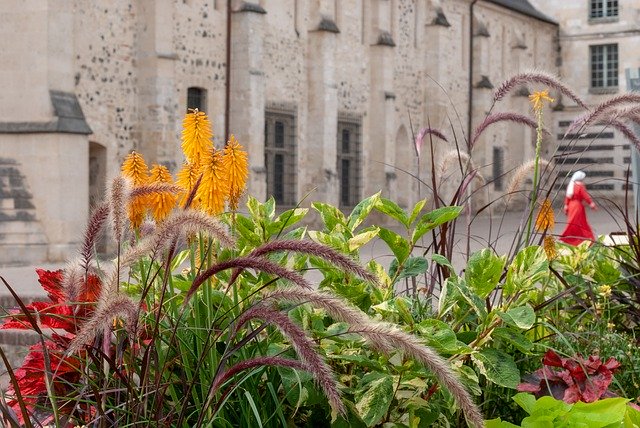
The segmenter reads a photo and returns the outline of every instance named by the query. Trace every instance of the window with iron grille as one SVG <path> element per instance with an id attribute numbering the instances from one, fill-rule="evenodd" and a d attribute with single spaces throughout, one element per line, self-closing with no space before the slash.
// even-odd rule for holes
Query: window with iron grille
<path id="1" fill-rule="evenodd" d="M 605 45 L 594 45 L 590 46 L 591 76 L 591 88 L 610 88 L 615 89 L 618 85 L 618 69 L 619 65 L 618 58 L 618 44 L 607 44 Z"/>
<path id="2" fill-rule="evenodd" d="M 267 196 L 273 196 L 278 206 L 290 207 L 296 204 L 297 200 L 296 185 L 297 159 L 295 137 L 295 117 L 291 112 L 267 111 L 265 115 L 265 161 L 267 180 Z"/>
<path id="3" fill-rule="evenodd" d="M 337 134 L 337 169 L 339 184 L 339 204 L 341 209 L 353 208 L 359 201 L 361 197 L 362 179 L 361 140 L 361 128 L 360 121 L 355 119 L 341 119 L 338 121 Z"/>
<path id="4" fill-rule="evenodd" d="M 590 13 L 589 17 L 592 19 L 618 17 L 618 0 L 590 0 Z"/>
<path id="5" fill-rule="evenodd" d="M 196 108 L 200 111 L 206 111 L 206 90 L 202 88 L 196 87 L 189 87 L 187 91 L 187 110 Z"/>
<path id="6" fill-rule="evenodd" d="M 492 170 L 493 176 L 494 190 L 499 191 L 503 191 L 503 178 L 504 172 L 503 168 L 504 162 L 504 149 L 500 147 L 493 147 L 493 157 Z"/>

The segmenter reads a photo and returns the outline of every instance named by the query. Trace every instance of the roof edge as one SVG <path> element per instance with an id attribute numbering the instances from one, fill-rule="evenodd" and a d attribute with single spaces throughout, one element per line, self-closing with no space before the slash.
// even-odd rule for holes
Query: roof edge
<path id="1" fill-rule="evenodd" d="M 560 25 L 557 21 L 541 12 L 536 8 L 527 0 L 485 0 L 488 2 L 505 8 L 513 11 L 539 20 L 547 23 L 555 25 Z"/>

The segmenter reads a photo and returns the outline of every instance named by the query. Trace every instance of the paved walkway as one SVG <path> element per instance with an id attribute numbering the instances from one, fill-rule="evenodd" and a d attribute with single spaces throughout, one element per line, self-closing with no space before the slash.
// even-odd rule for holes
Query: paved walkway
<path id="1" fill-rule="evenodd" d="M 455 234 L 457 243 L 453 262 L 456 267 L 462 267 L 466 251 L 466 237 L 471 236 L 470 247 L 471 252 L 490 246 L 495 249 L 498 254 L 506 254 L 511 250 L 511 246 L 524 214 L 511 212 L 503 216 L 503 213 L 495 214 L 492 219 L 487 216 L 480 216 L 473 219 L 469 233 L 467 233 L 466 217 L 462 216 L 458 222 Z M 0 267 L 0 275 L 22 296 L 40 296 L 45 295 L 37 281 L 36 266 L 25 266 L 21 267 Z M 596 211 L 588 210 L 588 218 L 593 227 L 596 234 L 601 235 L 625 229 L 620 213 L 613 213 L 605 208 Z M 383 242 L 373 242 L 365 247 L 362 251 L 362 261 L 375 258 L 383 263 L 391 259 L 389 250 Z M 565 215 L 557 213 L 556 224 L 554 233 L 560 234 L 564 228 L 566 219 Z M 46 269 L 55 269 L 62 268 L 65 264 L 44 264 L 37 266 Z M 0 298 L 10 295 L 8 291 L 0 282 Z"/>

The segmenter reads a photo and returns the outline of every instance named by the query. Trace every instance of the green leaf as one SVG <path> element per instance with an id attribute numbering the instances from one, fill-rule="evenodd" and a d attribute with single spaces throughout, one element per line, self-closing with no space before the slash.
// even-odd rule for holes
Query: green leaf
<path id="1" fill-rule="evenodd" d="M 462 296 L 471 306 L 476 314 L 482 322 L 487 316 L 487 311 L 483 300 L 477 295 L 469 289 L 465 281 L 461 278 L 455 277 L 451 277 L 447 279 L 447 286 L 454 286 L 456 289 Z"/>
<path id="2" fill-rule="evenodd" d="M 426 259 L 422 257 L 409 257 L 405 262 L 396 280 L 397 281 L 406 278 L 415 277 L 423 274 L 427 271 L 428 267 L 428 263 Z"/>
<path id="3" fill-rule="evenodd" d="M 247 207 L 249 211 L 249 212 L 254 219 L 260 219 L 262 218 L 261 211 L 262 204 L 255 198 L 251 196 L 249 196 L 247 202 Z"/>
<path id="4" fill-rule="evenodd" d="M 369 428 L 374 426 L 380 422 L 387 412 L 390 405 L 394 397 L 393 388 L 393 380 L 391 376 L 385 376 L 385 377 L 375 380 L 367 384 L 364 389 L 356 391 L 356 408 L 361 418 Z"/>
<path id="5" fill-rule="evenodd" d="M 379 200 L 381 191 L 363 200 L 356 205 L 349 216 L 347 220 L 347 226 L 349 230 L 353 232 L 366 218 Z"/>
<path id="6" fill-rule="evenodd" d="M 273 222 L 268 224 L 267 229 L 270 236 L 280 232 L 281 231 L 298 222 L 305 217 L 308 212 L 308 208 L 296 208 L 287 210 L 280 214 Z"/>
<path id="7" fill-rule="evenodd" d="M 469 259 L 465 273 L 465 278 L 468 285 L 474 292 L 484 299 L 494 290 L 498 283 L 502 274 L 505 263 L 505 259 L 494 254 L 492 250 L 488 249 L 484 249 L 477 252 L 473 253 Z"/>
<path id="8" fill-rule="evenodd" d="M 438 264 L 446 267 L 449 268 L 450 272 L 454 274 L 455 270 L 453 266 L 449 260 L 444 256 L 440 254 L 433 254 L 431 258 L 432 260 Z"/>
<path id="9" fill-rule="evenodd" d="M 264 210 L 264 215 L 266 219 L 272 219 L 275 215 L 275 206 L 276 208 L 275 200 L 273 197 L 269 197 L 269 199 L 265 202 L 263 206 Z"/>
<path id="10" fill-rule="evenodd" d="M 524 353 L 528 353 L 533 347 L 533 343 L 525 337 L 522 333 L 514 331 L 511 329 L 503 327 L 498 327 L 493 331 L 492 336 L 496 338 L 500 339 L 509 344 L 513 345 L 515 348 Z"/>
<path id="11" fill-rule="evenodd" d="M 318 243 L 323 244 L 331 247 L 336 250 L 346 253 L 348 249 L 346 244 L 340 237 L 329 234 L 323 232 L 315 231 L 308 231 L 309 238 Z"/>
<path id="12" fill-rule="evenodd" d="M 380 229 L 376 227 L 365 231 L 364 231 L 354 236 L 348 240 L 348 245 L 349 251 L 353 251 L 358 249 L 367 243 L 372 239 L 378 235 Z"/>
<path id="13" fill-rule="evenodd" d="M 515 292 L 532 288 L 536 283 L 542 279 L 548 274 L 549 266 L 546 255 L 542 247 L 538 246 L 530 246 L 520 251 L 516 256 L 508 269 L 506 280 L 503 291 L 505 297 L 512 296 Z"/>
<path id="14" fill-rule="evenodd" d="M 447 222 L 451 221 L 458 217 L 462 209 L 460 206 L 447 206 L 432 211 L 422 216 L 416 225 L 411 240 L 415 244 L 424 234 Z"/>
<path id="15" fill-rule="evenodd" d="M 528 305 L 519 307 L 513 308 L 505 312 L 498 312 L 498 314 L 503 321 L 509 325 L 525 330 L 531 328 L 535 322 L 536 318 L 534 310 Z"/>
<path id="16" fill-rule="evenodd" d="M 519 393 L 512 397 L 515 402 L 529 414 L 533 413 L 535 407 L 536 399 L 532 394 L 526 393 Z"/>
<path id="17" fill-rule="evenodd" d="M 409 227 L 409 218 L 405 212 L 397 204 L 390 200 L 383 198 L 379 198 L 374 207 L 379 211 L 398 221 L 407 228 Z"/>
<path id="18" fill-rule="evenodd" d="M 570 411 L 566 420 L 568 426 L 575 426 L 574 424 L 580 422 L 585 423 L 590 427 L 605 427 L 614 424 L 617 426 L 623 421 L 627 408 L 628 399 L 624 398 L 607 398 L 590 403 L 576 402 Z"/>
<path id="19" fill-rule="evenodd" d="M 328 231 L 333 231 L 336 225 L 346 225 L 346 219 L 343 213 L 337 208 L 329 204 L 318 202 L 313 202 L 312 206 L 320 215 L 323 222 L 325 226 Z"/>
<path id="20" fill-rule="evenodd" d="M 517 427 L 519 426 L 506 421 L 502 421 L 501 418 L 495 418 L 497 419 L 493 419 L 485 421 L 485 428 L 510 428 Z"/>
<path id="21" fill-rule="evenodd" d="M 426 198 L 417 202 L 413 209 L 411 214 L 409 218 L 409 225 L 411 225 L 416 219 L 424 207 L 427 201 L 427 199 Z"/>
<path id="22" fill-rule="evenodd" d="M 430 346 L 436 349 L 438 352 L 451 355 L 456 354 L 466 354 L 471 352 L 470 348 L 462 342 L 459 341 L 455 333 L 448 324 L 442 321 L 434 319 L 426 319 L 417 324 L 416 327 L 421 337 Z"/>
<path id="23" fill-rule="evenodd" d="M 404 263 L 411 251 L 409 242 L 405 239 L 396 233 L 388 229 L 384 228 L 380 228 L 378 236 L 388 245 L 390 249 L 398 260 L 400 264 Z"/>
<path id="24" fill-rule="evenodd" d="M 255 232 L 255 223 L 250 219 L 240 215 L 236 215 L 236 229 L 239 234 L 243 238 L 252 245 L 257 246 L 261 244 L 262 242 L 260 235 Z"/>
<path id="25" fill-rule="evenodd" d="M 485 348 L 471 355 L 481 373 L 490 381 L 500 386 L 515 389 L 520 381 L 520 373 L 512 357 L 508 354 L 500 350 L 491 348 Z"/>

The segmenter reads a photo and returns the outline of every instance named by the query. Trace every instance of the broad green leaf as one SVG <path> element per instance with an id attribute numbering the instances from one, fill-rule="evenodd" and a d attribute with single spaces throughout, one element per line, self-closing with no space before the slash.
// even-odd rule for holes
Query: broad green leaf
<path id="1" fill-rule="evenodd" d="M 262 204 L 255 198 L 251 196 L 249 196 L 247 202 L 247 207 L 249 211 L 249 212 L 254 219 L 260 219 L 262 218 L 261 211 Z"/>
<path id="2" fill-rule="evenodd" d="M 325 226 L 328 231 L 333 231 L 337 224 L 346 225 L 346 219 L 343 213 L 337 208 L 329 204 L 318 202 L 313 202 L 312 206 L 320 215 L 323 222 Z"/>
<path id="3" fill-rule="evenodd" d="M 381 212 L 396 220 L 406 227 L 409 228 L 409 218 L 405 212 L 394 202 L 384 198 L 379 198 L 375 205 L 376 209 Z"/>
<path id="4" fill-rule="evenodd" d="M 570 411 L 566 420 L 568 426 L 575 426 L 574 424 L 578 422 L 587 423 L 589 427 L 606 427 L 616 423 L 617 427 L 624 419 L 625 414 L 627 410 L 627 403 L 629 400 L 625 398 L 607 398 L 590 403 L 576 402 Z"/>
<path id="5" fill-rule="evenodd" d="M 512 397 L 513 401 L 514 401 L 523 409 L 529 414 L 532 414 L 534 410 L 536 402 L 536 398 L 532 394 L 526 393 L 518 393 Z"/>
<path id="6" fill-rule="evenodd" d="M 391 288 L 392 284 L 391 283 L 391 279 L 388 274 L 384 266 L 372 259 L 367 265 L 368 270 L 374 273 L 378 280 L 378 283 L 384 288 Z"/>
<path id="7" fill-rule="evenodd" d="M 513 345 L 517 349 L 524 353 L 528 353 L 533 347 L 533 343 L 530 341 L 521 333 L 508 328 L 502 327 L 498 327 L 493 331 L 492 336 L 496 338 L 500 339 L 509 344 Z"/>
<path id="8" fill-rule="evenodd" d="M 345 242 L 340 239 L 340 237 L 329 234 L 323 232 L 315 231 L 308 231 L 309 238 L 318 243 L 327 245 L 339 251 L 343 252 L 347 252 L 347 246 Z"/>
<path id="9" fill-rule="evenodd" d="M 482 389 L 479 384 L 479 379 L 477 373 L 473 369 L 467 365 L 462 365 L 455 367 L 460 379 L 466 387 L 468 391 L 472 394 L 476 396 L 482 395 Z"/>
<path id="10" fill-rule="evenodd" d="M 465 281 L 461 278 L 448 278 L 448 286 L 454 286 L 457 290 L 462 296 L 472 307 L 482 322 L 487 316 L 487 312 L 484 301 L 481 298 L 468 288 Z"/>
<path id="11" fill-rule="evenodd" d="M 332 364 L 341 365 L 347 365 L 348 363 L 352 363 L 357 366 L 358 369 L 367 369 L 382 372 L 386 369 L 376 360 L 367 355 L 361 354 L 347 354 L 342 352 L 338 354 L 328 354 L 327 357 L 328 359 L 332 360 Z"/>
<path id="12" fill-rule="evenodd" d="M 259 234 L 255 232 L 256 225 L 252 220 L 243 216 L 239 215 L 236 218 L 236 224 L 235 222 L 236 229 L 239 234 L 243 238 L 251 244 L 257 246 L 261 244 L 262 240 Z"/>
<path id="13" fill-rule="evenodd" d="M 353 251 L 358 249 L 367 243 L 372 239 L 378 235 L 380 229 L 376 227 L 369 230 L 360 233 L 354 236 L 348 240 L 348 245 L 349 251 Z"/>
<path id="14" fill-rule="evenodd" d="M 502 274 L 505 262 L 505 259 L 494 254 L 492 250 L 488 249 L 484 249 L 477 252 L 473 253 L 469 259 L 465 272 L 465 278 L 468 285 L 472 290 L 482 298 L 486 298 L 496 287 Z"/>
<path id="15" fill-rule="evenodd" d="M 364 389 L 356 391 L 356 408 L 361 418 L 369 428 L 370 427 L 377 425 L 385 415 L 394 397 L 393 390 L 393 380 L 391 376 L 385 376 L 385 377 L 375 380 L 365 385 Z"/>
<path id="16" fill-rule="evenodd" d="M 434 319 L 426 319 L 416 325 L 416 327 L 421 337 L 430 346 L 434 348 L 441 353 L 450 355 L 457 354 L 466 354 L 471 352 L 471 349 L 466 345 L 459 341 L 455 333 L 450 326 L 442 321 Z"/>
<path id="17" fill-rule="evenodd" d="M 411 214 L 409 218 L 409 225 L 411 225 L 416 219 L 424 207 L 427 201 L 426 199 L 421 199 L 423 200 L 418 201 L 414 207 Z"/>
<path id="18" fill-rule="evenodd" d="M 490 381 L 500 386 L 515 389 L 520 381 L 520 373 L 512 357 L 508 354 L 500 350 L 492 348 L 485 348 L 471 355 L 481 373 Z"/>
<path id="19" fill-rule="evenodd" d="M 409 257 L 405 262 L 400 273 L 397 278 L 397 282 L 398 281 L 405 278 L 415 277 L 423 274 L 427 271 L 428 267 L 428 263 L 426 259 L 422 257 Z"/>
<path id="20" fill-rule="evenodd" d="M 270 236 L 276 234 L 294 224 L 298 222 L 305 217 L 308 212 L 308 208 L 296 208 L 294 209 L 286 210 L 275 219 L 272 223 L 268 224 L 267 229 Z"/>
<path id="21" fill-rule="evenodd" d="M 542 247 L 538 246 L 530 246 L 520 251 L 516 256 L 508 269 L 506 280 L 503 290 L 505 297 L 509 297 L 518 291 L 532 288 L 536 283 L 542 279 L 548 274 L 549 266 L 546 255 Z"/>
<path id="22" fill-rule="evenodd" d="M 454 274 L 455 276 L 455 271 L 452 264 L 451 263 L 446 257 L 440 254 L 433 254 L 431 258 L 432 258 L 432 260 L 438 264 L 446 267 L 449 268 L 450 272 Z"/>
<path id="23" fill-rule="evenodd" d="M 460 206 L 448 206 L 446 207 L 438 208 L 422 216 L 416 224 L 411 240 L 414 244 L 426 233 L 445 223 L 453 220 L 458 217 L 462 209 Z"/>
<path id="24" fill-rule="evenodd" d="M 501 418 L 495 418 L 497 419 L 493 419 L 485 421 L 485 428 L 516 428 L 520 426 L 518 426 L 506 421 L 502 421 Z"/>
<path id="25" fill-rule="evenodd" d="M 525 330 L 531 328 L 535 322 L 536 318 L 535 311 L 528 305 L 524 305 L 526 306 L 522 306 L 510 309 L 505 312 L 498 312 L 498 314 L 503 321 L 509 325 Z"/>
<path id="26" fill-rule="evenodd" d="M 389 247 L 397 259 L 400 264 L 404 263 L 411 251 L 409 242 L 405 239 L 396 233 L 388 229 L 384 228 L 380 228 L 378 235 Z"/>
<path id="27" fill-rule="evenodd" d="M 363 200 L 356 205 L 349 216 L 347 220 L 347 226 L 349 230 L 353 232 L 366 218 L 379 200 L 381 191 Z"/>
<path id="28" fill-rule="evenodd" d="M 410 311 L 408 306 L 407 301 L 404 297 L 398 296 L 394 300 L 394 304 L 403 322 L 408 325 L 413 325 L 414 321 L 413 317 Z"/>

